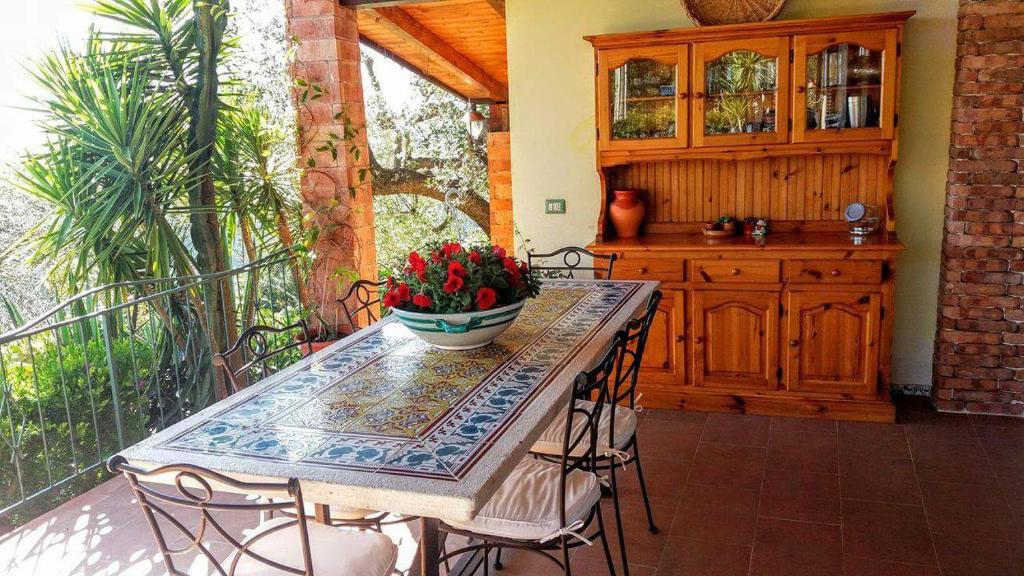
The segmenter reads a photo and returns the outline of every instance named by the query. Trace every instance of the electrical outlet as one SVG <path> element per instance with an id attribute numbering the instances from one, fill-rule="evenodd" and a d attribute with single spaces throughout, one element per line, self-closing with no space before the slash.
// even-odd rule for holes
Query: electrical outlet
<path id="1" fill-rule="evenodd" d="M 566 214 L 566 201 L 563 199 L 545 199 L 545 214 Z"/>

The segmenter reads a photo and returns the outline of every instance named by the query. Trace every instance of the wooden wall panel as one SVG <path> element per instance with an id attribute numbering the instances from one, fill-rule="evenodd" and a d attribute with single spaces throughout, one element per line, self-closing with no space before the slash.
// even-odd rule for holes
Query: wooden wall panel
<path id="1" fill-rule="evenodd" d="M 887 156 L 864 154 L 825 154 L 827 155 L 777 157 L 748 160 L 693 160 L 641 162 L 614 168 L 613 186 L 625 189 L 639 189 L 647 192 L 648 223 L 689 223 L 713 220 L 725 215 L 738 217 L 766 217 L 773 221 L 841 221 L 844 207 L 854 201 L 877 205 L 884 204 L 884 187 L 889 160 Z"/>

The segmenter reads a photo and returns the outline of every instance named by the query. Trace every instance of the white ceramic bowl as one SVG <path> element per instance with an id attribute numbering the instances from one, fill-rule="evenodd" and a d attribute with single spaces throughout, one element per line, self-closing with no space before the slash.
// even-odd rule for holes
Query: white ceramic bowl
<path id="1" fill-rule="evenodd" d="M 489 310 L 449 314 L 424 313 L 392 309 L 392 313 L 412 332 L 425 341 L 439 348 L 449 350 L 466 350 L 481 347 L 490 343 L 509 327 L 519 314 L 525 304 L 525 300 L 506 306 Z"/>

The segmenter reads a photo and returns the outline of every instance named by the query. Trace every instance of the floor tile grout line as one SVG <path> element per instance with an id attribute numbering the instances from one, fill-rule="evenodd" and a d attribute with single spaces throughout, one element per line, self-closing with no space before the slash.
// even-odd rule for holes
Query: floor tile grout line
<path id="1" fill-rule="evenodd" d="M 921 507 L 925 518 L 926 526 L 932 544 L 933 558 L 934 556 L 936 566 L 940 576 L 943 574 L 943 568 L 937 552 L 937 545 L 935 541 L 935 535 L 932 529 L 923 491 L 922 482 L 917 469 L 916 461 L 908 432 L 904 427 L 904 436 L 907 443 L 907 447 L 914 470 L 914 475 L 918 490 L 921 497 Z"/>
<path id="2" fill-rule="evenodd" d="M 689 480 L 693 472 L 697 455 L 699 451 L 703 438 L 707 423 L 707 418 L 705 418 L 701 425 L 701 429 L 698 435 L 698 439 L 689 463 L 683 484 L 680 488 L 680 497 L 677 499 L 671 522 L 668 529 L 668 533 L 665 538 L 671 537 L 674 525 L 685 494 L 685 487 L 689 484 Z M 661 551 L 658 560 L 656 571 L 660 568 L 667 549 L 667 544 Z"/>
<path id="3" fill-rule="evenodd" d="M 766 480 L 768 465 L 768 456 L 772 440 L 772 431 L 774 427 L 775 418 L 770 418 L 768 428 L 768 436 L 764 450 L 764 456 L 761 482 L 757 494 L 757 504 L 755 509 L 754 530 L 754 536 L 751 545 L 750 557 L 748 561 L 748 576 L 753 572 L 756 545 L 759 520 L 761 516 L 762 497 Z"/>
<path id="4" fill-rule="evenodd" d="M 998 493 L 1001 497 L 1005 508 L 1011 508 L 1011 500 L 1008 493 L 1004 488 L 1004 483 L 1001 481 L 1003 476 L 998 473 L 997 467 L 992 461 L 987 448 L 987 442 L 981 442 L 983 452 L 991 474 L 995 480 L 995 486 Z M 1011 513 L 1010 516 L 1013 523 L 1019 532 L 1024 528 L 1024 521 L 1015 513 Z M 981 441 L 974 419 L 969 417 L 968 419 L 971 426 L 975 433 L 975 436 Z"/>

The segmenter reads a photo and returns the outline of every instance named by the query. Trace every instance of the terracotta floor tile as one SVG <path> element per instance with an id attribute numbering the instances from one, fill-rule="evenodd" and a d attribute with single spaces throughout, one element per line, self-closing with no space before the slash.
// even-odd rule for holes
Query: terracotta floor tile
<path id="1" fill-rule="evenodd" d="M 840 524 L 840 487 L 838 475 L 775 469 L 769 469 L 765 475 L 765 482 L 761 492 L 758 513 L 759 517 L 767 517 L 807 522 Z"/>
<path id="2" fill-rule="evenodd" d="M 790 428 L 772 429 L 768 450 L 767 463 L 769 468 L 779 468 L 836 474 L 838 470 L 838 446 L 835 431 L 823 433 L 813 432 Z"/>
<path id="3" fill-rule="evenodd" d="M 843 497 L 864 500 L 873 500 L 915 505 L 921 504 L 919 485 L 913 462 L 908 459 L 878 459 L 849 457 L 841 460 L 839 474 Z"/>
<path id="4" fill-rule="evenodd" d="M 703 426 L 702 422 L 663 420 L 650 418 L 645 420 L 638 430 L 638 440 L 641 457 L 646 458 L 677 460 L 687 461 L 692 458 L 700 439 Z"/>
<path id="5" fill-rule="evenodd" d="M 1024 472 L 1013 468 L 1006 468 L 995 466 L 993 469 L 997 477 L 997 481 L 1010 508 L 1016 514 L 1020 520 L 1024 520 Z"/>
<path id="6" fill-rule="evenodd" d="M 826 435 L 830 433 L 834 435 L 837 430 L 837 422 L 832 420 L 805 418 L 771 417 L 771 431 L 782 431 L 811 432 L 819 434 Z"/>
<path id="7" fill-rule="evenodd" d="M 1022 574 L 1024 564 L 1024 543 L 983 539 L 966 538 L 959 532 L 951 536 L 936 534 L 935 540 L 939 558 L 939 565 L 942 571 L 942 576 L 1009 576 Z"/>
<path id="8" fill-rule="evenodd" d="M 756 491 L 744 490 L 725 484 L 716 486 L 686 485 L 671 530 L 672 538 L 687 538 L 742 545 L 751 545 L 753 541 L 758 498 Z"/>
<path id="9" fill-rule="evenodd" d="M 935 555 L 923 507 L 842 499 L 843 548 L 846 555 L 935 566 Z"/>
<path id="10" fill-rule="evenodd" d="M 981 489 L 976 485 L 939 482 L 922 482 L 923 500 L 932 532 L 948 534 L 958 533 L 967 535 L 971 538 L 980 538 L 1006 540 L 1024 540 L 1024 530 L 1018 525 L 1013 513 L 1000 490 Z"/>
<path id="11" fill-rule="evenodd" d="M 918 477 L 924 481 L 954 482 L 989 485 L 995 484 L 995 478 L 981 444 L 976 442 L 954 442 L 929 438 L 920 438 L 910 437 L 911 451 Z"/>
<path id="12" fill-rule="evenodd" d="M 1024 445 L 1014 442 L 999 440 L 986 440 L 983 445 L 991 465 L 1017 469 L 1022 474 L 1024 474 Z"/>
<path id="13" fill-rule="evenodd" d="M 751 547 L 703 541 L 685 538 L 677 538 L 673 537 L 667 546 L 658 568 L 658 576 L 747 576 L 750 562 Z"/>
<path id="14" fill-rule="evenodd" d="M 763 416 L 713 413 L 709 415 L 704 427 L 703 441 L 738 444 L 763 447 L 767 445 L 770 426 L 770 418 Z"/>
<path id="15" fill-rule="evenodd" d="M 694 484 L 715 485 L 726 485 L 749 490 L 760 490 L 765 462 L 765 449 L 757 447 L 707 442 L 701 442 L 687 481 Z"/>
<path id="16" fill-rule="evenodd" d="M 649 533 L 646 515 L 641 502 L 625 502 L 621 509 L 628 561 L 632 565 L 656 567 L 666 544 L 674 512 L 674 508 L 654 508 L 655 519 L 661 524 L 659 534 Z M 616 561 L 620 562 L 617 528 L 614 518 L 614 513 L 611 501 L 607 498 L 601 502 L 608 533 L 609 543 Z M 600 545 L 578 548 L 577 557 L 584 561 L 596 564 L 604 563 L 604 555 Z"/>
<path id="17" fill-rule="evenodd" d="M 839 422 L 839 444 L 840 458 L 849 457 L 855 455 L 859 458 L 873 457 L 878 458 L 910 458 L 910 452 L 904 428 L 898 425 L 852 422 Z"/>
<path id="18" fill-rule="evenodd" d="M 910 438 L 930 438 L 948 441 L 964 441 L 977 438 L 977 434 L 969 418 L 963 418 L 962 415 L 936 412 L 932 410 L 925 410 L 921 411 L 912 411 L 902 418 L 898 415 L 897 422 L 903 423 Z"/>
<path id="19" fill-rule="evenodd" d="M 846 556 L 844 560 L 844 576 L 941 576 L 938 567 L 918 565 Z"/>
<path id="20" fill-rule="evenodd" d="M 690 466 L 690 461 L 678 460 L 655 459 L 641 455 L 641 462 L 650 500 L 655 507 L 674 506 L 679 500 Z M 625 468 L 616 470 L 616 478 L 619 488 L 621 498 L 634 499 L 639 502 L 643 500 L 637 475 L 637 468 L 635 463 L 630 463 Z"/>
<path id="21" fill-rule="evenodd" d="M 757 524 L 757 534 L 752 555 L 750 576 L 839 576 L 843 575 L 842 540 L 839 526 L 835 526 L 761 518 Z"/>
<path id="22" fill-rule="evenodd" d="M 707 421 L 708 413 L 677 410 L 659 409 L 656 408 L 652 409 L 646 409 L 642 412 L 648 418 L 659 420 L 679 421 L 684 422 L 702 424 Z"/>

